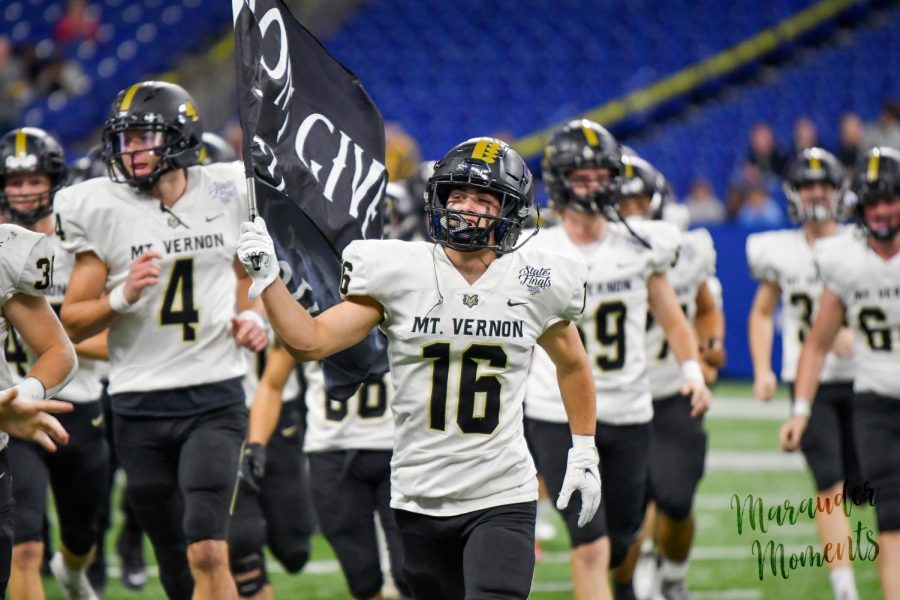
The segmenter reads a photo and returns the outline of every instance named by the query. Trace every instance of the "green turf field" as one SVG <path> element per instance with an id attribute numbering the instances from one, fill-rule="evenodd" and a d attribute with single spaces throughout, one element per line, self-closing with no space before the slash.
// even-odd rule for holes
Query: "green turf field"
<path id="1" fill-rule="evenodd" d="M 749 385 L 727 383 L 717 386 L 715 393 L 719 400 L 706 422 L 710 435 L 710 461 L 697 501 L 697 533 L 688 583 L 698 599 L 732 600 L 779 599 L 831 599 L 826 566 L 790 568 L 791 555 L 803 553 L 808 545 L 818 544 L 814 524 L 805 514 L 793 524 L 767 527 L 767 532 L 750 531 L 746 517 L 742 535 L 737 533 L 737 517 L 731 502 L 735 493 L 744 502 L 748 494 L 761 498 L 766 508 L 789 501 L 796 506 L 813 492 L 812 481 L 797 457 L 781 455 L 777 450 L 777 433 L 781 418 L 787 411 L 783 395 L 769 407 L 751 401 Z M 328 545 L 320 536 L 316 536 L 311 562 L 300 576 L 289 576 L 275 571 L 271 576 L 277 597 L 289 599 L 342 599 L 348 597 L 341 575 Z M 571 598 L 567 542 L 560 526 L 560 533 L 555 540 L 542 543 L 543 559 L 537 564 L 532 597 L 543 600 Z M 853 562 L 861 599 L 870 600 L 881 598 L 875 563 L 863 556 Z M 752 546 L 757 539 L 764 552 L 769 541 L 784 545 L 786 578 L 779 572 L 773 576 L 767 557 L 762 581 Z M 138 593 L 126 591 L 112 576 L 105 598 L 112 600 L 165 599 L 154 573 L 145 591 Z M 866 529 L 875 530 L 873 509 L 852 507 L 850 519 L 852 529 L 863 528 L 861 549 L 853 539 L 854 555 L 874 551 L 865 538 Z M 48 599 L 62 599 L 54 581 L 46 581 Z M 615 493 L 614 489 L 605 486 L 604 493 Z M 108 547 L 112 550 L 114 537 L 110 535 Z M 110 562 L 117 559 L 111 551 Z"/>

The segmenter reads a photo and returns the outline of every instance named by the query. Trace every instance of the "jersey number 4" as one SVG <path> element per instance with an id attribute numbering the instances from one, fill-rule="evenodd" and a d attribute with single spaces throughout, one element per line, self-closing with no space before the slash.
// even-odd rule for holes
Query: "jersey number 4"
<path id="1" fill-rule="evenodd" d="M 165 292 L 160 312 L 160 324 L 165 325 L 182 325 L 182 341 L 188 342 L 196 339 L 196 326 L 199 320 L 199 314 L 194 305 L 193 276 L 193 258 L 178 259 L 174 264 L 171 272 L 169 282 Z"/>
<path id="2" fill-rule="evenodd" d="M 497 375 L 478 375 L 479 362 L 485 362 L 493 369 L 504 369 L 507 365 L 508 358 L 503 348 L 497 345 L 471 344 L 461 355 L 461 364 L 459 368 L 459 394 L 457 406 L 457 424 L 463 433 L 489 435 L 499 426 L 502 384 Z M 422 358 L 433 360 L 432 381 L 429 409 L 429 428 L 438 431 L 446 431 L 446 412 L 451 359 L 451 344 L 447 342 L 435 342 L 422 348 Z M 483 405 L 478 405 L 475 398 L 483 393 L 484 401 Z"/>

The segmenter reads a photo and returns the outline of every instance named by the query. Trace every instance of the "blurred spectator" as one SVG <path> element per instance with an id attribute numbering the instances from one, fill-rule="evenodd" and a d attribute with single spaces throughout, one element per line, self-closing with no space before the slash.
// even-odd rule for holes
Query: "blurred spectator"
<path id="1" fill-rule="evenodd" d="M 54 38 L 59 46 L 63 47 L 86 40 L 96 41 L 99 29 L 99 19 L 95 10 L 88 6 L 86 0 L 69 0 L 66 13 L 56 24 L 54 28 Z"/>
<path id="2" fill-rule="evenodd" d="M 741 166 L 732 176 L 726 194 L 726 215 L 728 219 L 732 219 L 736 218 L 750 191 L 764 185 L 763 178 L 759 168 L 755 165 L 749 162 L 745 162 Z"/>
<path id="3" fill-rule="evenodd" d="M 839 144 L 835 154 L 837 157 L 847 169 L 852 169 L 856 163 L 858 158 L 865 150 L 863 144 L 864 126 L 860 117 L 855 113 L 845 113 L 842 117 L 840 123 L 839 140 Z"/>
<path id="4" fill-rule="evenodd" d="M 863 140 L 863 149 L 867 150 L 873 147 L 880 146 L 888 146 L 900 150 L 900 102 L 888 98 L 884 103 L 878 119 L 875 123 L 868 125 L 865 129 Z"/>
<path id="5" fill-rule="evenodd" d="M 807 117 L 801 117 L 795 121 L 793 128 L 793 140 L 794 152 L 799 152 L 805 149 L 811 148 L 818 145 L 818 133 L 817 128 L 813 121 Z"/>
<path id="6" fill-rule="evenodd" d="M 744 227 L 755 229 L 765 228 L 769 229 L 781 227 L 785 222 L 784 216 L 776 201 L 770 196 L 765 187 L 760 186 L 750 189 L 737 215 L 737 222 Z"/>
<path id="7" fill-rule="evenodd" d="M 723 223 L 726 218 L 726 212 L 721 200 L 717 198 L 710 182 L 704 178 L 697 178 L 692 183 L 685 204 L 687 208 L 691 224 L 704 225 Z"/>
<path id="8" fill-rule="evenodd" d="M 397 181 L 407 179 L 415 173 L 421 161 L 421 153 L 417 143 L 398 123 L 385 123 L 386 158 L 385 163 L 388 173 L 389 181 Z"/>
<path id="9" fill-rule="evenodd" d="M 223 131 L 223 136 L 228 143 L 232 146 L 237 156 L 241 157 L 243 146 L 243 131 L 239 120 L 235 117 L 227 122 Z"/>
<path id="10" fill-rule="evenodd" d="M 786 155 L 777 147 L 774 135 L 770 126 L 763 122 L 757 122 L 751 129 L 749 135 L 749 148 L 746 161 L 757 167 L 763 177 L 769 176 L 780 177 L 786 162 Z"/>
<path id="11" fill-rule="evenodd" d="M 19 125 L 21 114 L 21 108 L 29 95 L 30 89 L 22 63 L 13 53 L 12 45 L 8 37 L 0 35 L 0 131 L 5 132 Z"/>

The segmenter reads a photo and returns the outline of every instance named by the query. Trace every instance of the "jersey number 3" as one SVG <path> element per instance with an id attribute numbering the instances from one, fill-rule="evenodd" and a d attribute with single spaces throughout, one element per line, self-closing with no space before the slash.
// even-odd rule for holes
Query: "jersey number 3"
<path id="1" fill-rule="evenodd" d="M 174 264 L 170 276 L 169 282 L 165 292 L 160 312 L 160 324 L 165 325 L 182 325 L 182 341 L 188 342 L 196 339 L 196 326 L 199 320 L 199 314 L 194 305 L 193 276 L 193 259 L 178 259 Z"/>

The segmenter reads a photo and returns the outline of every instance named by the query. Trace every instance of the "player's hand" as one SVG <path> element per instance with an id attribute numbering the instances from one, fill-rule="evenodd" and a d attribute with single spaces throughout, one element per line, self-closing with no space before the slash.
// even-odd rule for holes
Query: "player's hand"
<path id="1" fill-rule="evenodd" d="M 238 258 L 252 279 L 249 295 L 250 300 L 254 300 L 261 295 L 265 288 L 275 281 L 279 274 L 279 267 L 272 239 L 269 235 L 264 220 L 260 217 L 256 217 L 253 222 L 244 222 L 241 226 L 241 231 L 236 252 Z"/>
<path id="2" fill-rule="evenodd" d="M 19 396 L 17 388 L 11 388 L 0 392 L 0 429 L 16 437 L 36 441 L 49 451 L 56 451 L 57 447 L 54 441 L 60 443 L 68 443 L 69 435 L 57 419 L 48 413 L 58 413 L 71 412 L 74 407 L 71 403 L 51 400 L 27 399 Z"/>
<path id="3" fill-rule="evenodd" d="M 592 520 L 599 507 L 601 499 L 601 484 L 599 472 L 599 458 L 596 447 L 592 444 L 591 446 L 578 448 L 573 446 L 568 453 L 568 461 L 562 486 L 556 505 L 559 510 L 563 510 L 568 506 L 573 492 L 577 490 L 581 493 L 582 504 L 577 525 L 583 527 Z"/>
<path id="4" fill-rule="evenodd" d="M 693 379 L 686 379 L 683 383 L 680 389 L 680 394 L 691 397 L 691 417 L 697 417 L 708 411 L 711 405 L 712 396 L 711 392 L 704 381 Z"/>
<path id="5" fill-rule="evenodd" d="M 244 448 L 242 453 L 239 473 L 239 477 L 248 487 L 253 493 L 258 493 L 261 488 L 261 482 L 265 474 L 266 449 L 264 445 L 257 443 L 248 443 Z"/>
<path id="6" fill-rule="evenodd" d="M 802 437 L 806 429 L 808 422 L 808 417 L 802 416 L 792 416 L 785 422 L 781 428 L 779 436 L 781 449 L 787 452 L 795 451 L 799 448 Z"/>
<path id="7" fill-rule="evenodd" d="M 268 340 L 268 336 L 261 317 L 257 319 L 251 318 L 246 318 L 248 311 L 244 311 L 239 315 L 231 319 L 232 330 L 235 338 L 235 343 L 240 347 L 244 347 L 254 352 L 258 352 L 262 350 L 267 346 Z"/>
<path id="8" fill-rule="evenodd" d="M 855 350 L 854 346 L 855 342 L 854 333 L 852 329 L 848 327 L 842 327 L 836 336 L 831 346 L 830 350 L 837 356 L 844 359 L 851 358 L 853 355 Z"/>
<path id="9" fill-rule="evenodd" d="M 753 387 L 752 387 L 754 395 L 760 400 L 764 402 L 767 402 L 773 398 L 777 388 L 777 381 L 773 372 L 768 371 L 754 378 Z"/>
<path id="10" fill-rule="evenodd" d="M 163 256 L 159 253 L 154 251 L 142 252 L 131 264 L 128 275 L 125 281 L 123 292 L 124 298 L 128 304 L 133 304 L 138 301 L 143 291 L 147 286 L 159 284 L 160 267 L 159 260 Z"/>

